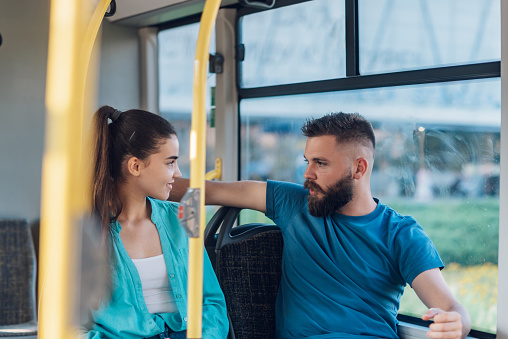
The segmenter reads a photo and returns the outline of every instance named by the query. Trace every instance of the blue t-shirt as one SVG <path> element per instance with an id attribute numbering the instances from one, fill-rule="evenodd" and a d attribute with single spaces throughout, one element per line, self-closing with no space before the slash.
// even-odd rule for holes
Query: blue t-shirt
<path id="1" fill-rule="evenodd" d="M 397 338 L 396 318 L 400 300 L 406 283 L 411 284 L 414 278 L 424 271 L 435 268 L 442 268 L 443 264 L 432 242 L 413 218 L 399 214 L 376 199 L 377 207 L 372 213 L 364 216 L 346 216 L 338 213 L 325 217 L 314 217 L 309 214 L 307 202 L 308 191 L 296 184 L 268 181 L 267 188 L 266 216 L 273 220 L 282 230 L 284 245 L 281 282 L 276 305 L 276 322 L 277 338 L 353 338 L 357 337 Z"/>
<path id="2" fill-rule="evenodd" d="M 117 222 L 112 223 L 111 242 L 112 266 L 112 281 L 113 289 L 111 299 L 106 302 L 97 310 L 92 310 L 93 329 L 81 329 L 80 338 L 137 339 L 149 337 L 162 333 L 166 324 L 174 331 L 184 331 L 187 327 L 188 239 L 177 218 L 178 204 L 149 198 L 152 209 L 151 219 L 158 231 L 167 272 L 178 311 L 173 313 L 150 314 L 145 303 L 142 290 L 142 283 L 137 270 L 124 247 L 120 237 L 121 225 Z M 213 339 L 225 339 L 229 329 L 225 300 L 205 250 L 204 257 L 203 290 L 203 327 L 202 338 Z"/>

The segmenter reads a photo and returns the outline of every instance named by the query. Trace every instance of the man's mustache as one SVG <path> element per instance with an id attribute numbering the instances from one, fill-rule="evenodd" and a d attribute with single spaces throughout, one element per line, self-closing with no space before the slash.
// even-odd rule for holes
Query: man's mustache
<path id="1" fill-rule="evenodd" d="M 315 192 L 325 193 L 323 189 L 317 184 L 307 179 L 308 180 L 305 180 L 303 185 L 305 189 L 310 189 Z"/>

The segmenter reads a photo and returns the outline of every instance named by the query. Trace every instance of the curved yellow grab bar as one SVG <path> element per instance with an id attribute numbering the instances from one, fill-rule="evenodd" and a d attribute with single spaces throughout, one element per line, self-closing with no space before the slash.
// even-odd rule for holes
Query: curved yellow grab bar
<path id="1" fill-rule="evenodd" d="M 190 144 L 190 167 L 191 171 L 190 188 L 199 189 L 199 237 L 189 237 L 189 266 L 188 289 L 188 315 L 187 338 L 200 339 L 202 335 L 203 267 L 203 232 L 205 225 L 205 210 L 204 203 L 205 183 L 204 174 L 206 170 L 205 164 L 206 156 L 206 117 L 205 106 L 207 66 L 209 58 L 209 46 L 213 28 L 220 5 L 221 0 L 207 0 L 202 14 L 196 49 L 194 64 L 193 93 L 193 105 Z"/>
<path id="2" fill-rule="evenodd" d="M 88 181 L 84 180 L 90 172 L 83 165 L 81 158 L 83 147 L 85 75 L 95 38 L 95 34 L 88 34 L 89 38 L 84 39 L 90 2 L 75 0 L 51 0 L 50 28 L 46 92 L 46 106 L 47 110 L 45 150 L 43 158 L 41 207 L 40 285 L 39 338 L 48 339 L 64 339 L 76 337 L 77 315 L 77 293 L 72 292 L 78 288 L 77 277 L 79 267 L 77 259 L 78 239 L 78 223 L 89 203 L 85 188 Z M 93 19 L 101 21 L 110 0 L 101 0 L 98 7 L 105 8 L 102 14 L 97 9 Z M 83 53 L 89 49 L 89 54 Z"/>
<path id="3" fill-rule="evenodd" d="M 217 158 L 215 162 L 215 169 L 206 173 L 205 176 L 205 180 L 207 180 L 220 179 L 221 177 L 222 163 L 220 158 Z"/>
<path id="4" fill-rule="evenodd" d="M 82 39 L 81 54 L 81 64 L 82 66 L 81 71 L 82 87 L 81 91 L 82 95 L 82 100 L 81 107 L 83 107 L 82 112 L 86 112 L 88 113 L 92 111 L 92 105 L 85 100 L 87 76 L 89 76 L 88 71 L 92 63 L 91 58 L 92 52 L 96 41 L 97 35 L 105 14 L 112 0 L 99 0 L 92 15 Z M 81 119 L 81 131 L 84 132 L 88 126 L 87 122 L 87 118 L 92 116 L 89 114 L 84 114 Z M 96 78 L 89 79 L 93 84 L 97 83 Z M 90 200 L 87 195 L 86 203 Z M 83 138 L 83 134 L 79 136 Z M 96 75 L 92 73 L 91 76 Z M 92 65 L 93 68 L 96 65 Z"/>

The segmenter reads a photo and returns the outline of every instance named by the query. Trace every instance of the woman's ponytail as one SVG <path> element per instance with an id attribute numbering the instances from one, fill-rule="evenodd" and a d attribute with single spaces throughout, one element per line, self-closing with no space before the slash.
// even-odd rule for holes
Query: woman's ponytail
<path id="1" fill-rule="evenodd" d="M 99 218 L 100 222 L 102 236 L 104 241 L 107 237 L 111 220 L 111 210 L 110 205 L 114 199 L 115 193 L 115 184 L 111 174 L 112 167 L 110 153 L 111 146 L 110 143 L 110 135 L 108 119 L 112 119 L 113 115 L 116 121 L 119 117 L 118 111 L 109 106 L 103 106 L 95 113 L 92 123 L 92 135 L 95 136 L 93 148 L 93 174 L 92 199 L 92 212 Z"/>

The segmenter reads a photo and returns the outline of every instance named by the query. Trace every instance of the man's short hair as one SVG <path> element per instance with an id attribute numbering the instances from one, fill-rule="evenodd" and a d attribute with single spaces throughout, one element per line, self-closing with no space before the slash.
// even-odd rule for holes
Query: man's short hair
<path id="1" fill-rule="evenodd" d="M 358 143 L 371 148 L 375 150 L 375 136 L 371 123 L 358 113 L 347 113 L 339 112 L 337 113 L 330 113 L 320 118 L 314 119 L 308 119 L 301 129 L 303 133 L 306 137 L 314 137 L 328 135 L 332 135 L 336 137 L 337 143 Z"/>

